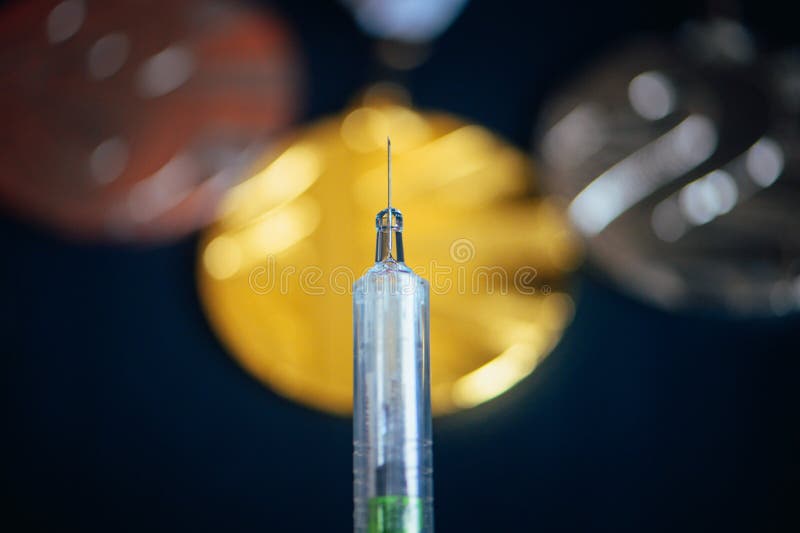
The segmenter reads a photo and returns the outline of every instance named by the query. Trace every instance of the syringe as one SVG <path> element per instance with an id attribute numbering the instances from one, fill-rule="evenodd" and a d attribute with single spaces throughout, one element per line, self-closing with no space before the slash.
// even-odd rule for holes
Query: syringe
<path id="1" fill-rule="evenodd" d="M 359 533 L 433 533 L 432 445 L 429 372 L 429 284 L 405 265 L 402 239 L 403 215 L 391 206 L 391 143 L 387 138 L 388 178 L 388 206 L 376 216 L 376 264 L 354 284 L 354 532 Z"/>

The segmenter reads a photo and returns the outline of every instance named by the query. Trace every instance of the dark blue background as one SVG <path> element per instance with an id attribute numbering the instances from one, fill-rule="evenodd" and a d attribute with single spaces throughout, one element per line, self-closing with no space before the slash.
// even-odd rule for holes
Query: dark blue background
<path id="1" fill-rule="evenodd" d="M 61 241 L 45 231 L 4 217 L 0 223 L 0 328 L 2 416 L 0 451 L 3 497 L 0 525 L 6 531 L 44 528 L 54 531 L 351 531 L 351 421 L 311 411 L 275 396 L 239 368 L 218 343 L 200 309 L 194 279 L 196 237 L 158 248 L 80 245 Z M 798 475 L 798 317 L 738 322 L 723 318 L 669 315 L 620 295 L 587 265 L 574 282 L 577 314 L 559 347 L 530 378 L 501 398 L 479 408 L 435 421 L 436 524 L 439 532 L 502 531 L 769 531 L 795 522 Z M 449 110 L 487 126 L 526 150 L 540 102 L 560 81 L 614 43 L 642 31 L 668 31 L 687 16 L 704 13 L 689 2 L 655 6 L 645 2 L 497 2 L 475 0 L 435 46 L 430 60 L 406 78 L 418 106 Z M 365 83 L 376 76 L 370 41 L 358 33 L 348 14 L 333 1 L 284 1 L 278 5 L 297 28 L 311 73 L 307 122 L 342 108 Z M 746 5 L 742 13 L 768 43 L 781 44 L 794 38 L 791 18 L 771 4 Z"/>

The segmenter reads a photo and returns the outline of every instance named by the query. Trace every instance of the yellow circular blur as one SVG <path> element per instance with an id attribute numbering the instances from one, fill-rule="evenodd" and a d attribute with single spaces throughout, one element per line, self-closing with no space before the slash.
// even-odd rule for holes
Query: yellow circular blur
<path id="1" fill-rule="evenodd" d="M 526 155 L 483 128 L 441 113 L 424 113 L 373 96 L 343 115 L 321 121 L 301 133 L 279 155 L 261 163 L 250 178 L 231 190 L 223 202 L 219 220 L 205 232 L 200 246 L 198 265 L 200 295 L 213 327 L 242 366 L 279 393 L 298 402 L 333 413 L 349 414 L 352 403 L 352 283 L 374 262 L 375 214 L 386 205 L 386 135 L 391 135 L 393 154 L 393 205 L 403 213 L 406 263 L 431 282 L 431 390 L 434 415 L 471 407 L 498 396 L 532 372 L 560 338 L 572 315 L 572 300 L 560 290 L 562 278 L 576 265 L 579 254 L 577 241 L 569 231 L 562 210 L 533 194 L 532 166 Z"/>

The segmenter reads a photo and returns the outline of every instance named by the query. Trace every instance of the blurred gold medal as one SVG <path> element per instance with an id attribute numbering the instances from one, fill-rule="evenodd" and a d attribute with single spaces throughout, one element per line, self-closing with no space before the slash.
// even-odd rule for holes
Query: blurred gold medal
<path id="1" fill-rule="evenodd" d="M 532 193 L 532 166 L 524 154 L 482 128 L 444 114 L 418 112 L 374 88 L 367 92 L 361 106 L 315 124 L 295 137 L 283 151 L 258 165 L 250 178 L 233 188 L 222 201 L 219 219 L 203 234 L 198 257 L 199 291 L 213 328 L 243 367 L 279 393 L 298 402 L 338 414 L 350 413 L 352 398 L 352 283 L 374 262 L 374 216 L 385 204 L 385 138 L 391 134 L 394 157 L 394 204 L 405 214 L 406 263 L 431 282 L 431 388 L 434 414 L 471 407 L 499 395 L 527 376 L 556 344 L 572 314 L 572 300 L 559 290 L 565 273 L 575 267 L 579 253 L 561 210 Z"/>

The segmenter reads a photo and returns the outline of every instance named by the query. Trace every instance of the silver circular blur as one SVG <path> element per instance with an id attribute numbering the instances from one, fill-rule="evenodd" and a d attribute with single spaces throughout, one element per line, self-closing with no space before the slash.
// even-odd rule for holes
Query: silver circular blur
<path id="1" fill-rule="evenodd" d="M 794 52 L 772 57 L 757 54 L 748 30 L 731 21 L 687 25 L 674 42 L 654 40 L 634 42 L 603 60 L 560 92 L 546 106 L 534 140 L 546 189 L 565 200 L 572 223 L 584 235 L 592 262 L 623 288 L 666 309 L 720 310 L 747 316 L 782 314 L 800 309 L 800 132 L 797 101 L 790 88 L 799 86 L 800 55 Z"/>
<path id="2" fill-rule="evenodd" d="M 433 40 L 448 28 L 461 12 L 468 0 L 406 0 L 402 1 L 388 0 L 341 0 L 352 12 L 361 29 L 372 36 L 408 43 L 424 43 Z"/>

